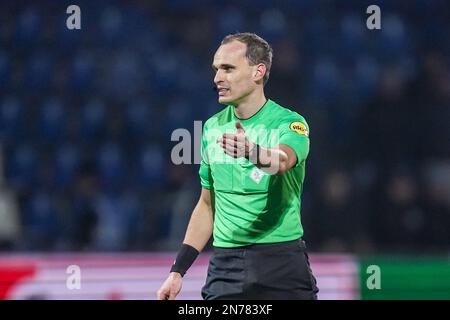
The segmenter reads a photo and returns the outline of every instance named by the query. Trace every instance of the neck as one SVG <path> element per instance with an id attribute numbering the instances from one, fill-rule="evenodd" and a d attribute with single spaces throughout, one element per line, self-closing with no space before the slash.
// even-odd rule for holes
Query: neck
<path id="1" fill-rule="evenodd" d="M 256 90 L 250 94 L 242 101 L 235 105 L 234 110 L 236 117 L 243 120 L 247 119 L 251 117 L 255 114 L 263 107 L 267 100 L 264 94 L 263 90 Z"/>

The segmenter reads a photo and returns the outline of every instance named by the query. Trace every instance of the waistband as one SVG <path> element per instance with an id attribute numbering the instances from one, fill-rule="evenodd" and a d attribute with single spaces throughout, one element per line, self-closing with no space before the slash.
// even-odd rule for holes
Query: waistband
<path id="1" fill-rule="evenodd" d="M 243 246 L 229 248 L 219 247 L 213 247 L 215 253 L 224 252 L 236 252 L 244 250 L 250 250 L 254 251 L 265 250 L 265 251 L 269 250 L 298 249 L 306 250 L 306 242 L 302 238 L 298 239 L 289 241 L 272 243 L 268 243 L 254 244 Z"/>

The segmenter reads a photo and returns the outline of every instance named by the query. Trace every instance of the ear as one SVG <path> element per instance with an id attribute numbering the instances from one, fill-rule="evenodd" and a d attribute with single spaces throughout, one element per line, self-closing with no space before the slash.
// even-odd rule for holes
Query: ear
<path id="1" fill-rule="evenodd" d="M 264 76 L 265 75 L 267 70 L 265 64 L 261 63 L 255 66 L 254 80 L 257 81 L 263 80 Z"/>

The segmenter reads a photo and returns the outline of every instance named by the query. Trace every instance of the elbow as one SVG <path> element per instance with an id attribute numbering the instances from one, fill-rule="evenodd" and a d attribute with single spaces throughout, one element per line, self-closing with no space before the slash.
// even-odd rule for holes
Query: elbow
<path id="1" fill-rule="evenodd" d="M 294 151 L 289 152 L 281 152 L 279 158 L 279 160 L 277 168 L 275 175 L 279 176 L 283 175 L 287 172 L 294 166 L 297 161 L 296 155 L 295 155 Z"/>

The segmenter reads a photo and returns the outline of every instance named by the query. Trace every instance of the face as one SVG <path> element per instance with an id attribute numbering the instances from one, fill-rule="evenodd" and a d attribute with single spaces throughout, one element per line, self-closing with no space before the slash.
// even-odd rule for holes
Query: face
<path id="1" fill-rule="evenodd" d="M 250 66 L 246 57 L 245 58 L 246 48 L 246 44 L 238 41 L 233 41 L 219 47 L 214 56 L 213 64 L 212 66 L 215 72 L 214 82 L 217 88 L 219 97 L 218 98 L 219 103 L 226 104 L 237 105 L 253 92 L 262 78 L 259 77 L 260 65 Z"/>

